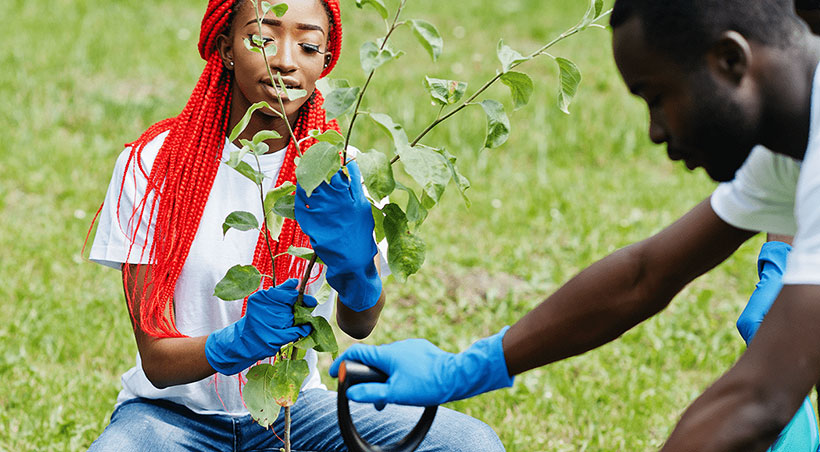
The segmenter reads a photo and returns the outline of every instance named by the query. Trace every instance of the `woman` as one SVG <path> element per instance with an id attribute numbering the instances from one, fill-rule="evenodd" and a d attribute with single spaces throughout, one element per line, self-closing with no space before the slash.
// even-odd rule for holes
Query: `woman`
<path id="1" fill-rule="evenodd" d="M 241 209 L 262 218 L 257 185 L 222 163 L 239 147 L 225 138 L 253 103 L 264 100 L 279 111 L 276 87 L 271 85 L 267 69 L 280 74 L 288 88 L 306 89 L 308 96 L 291 100 L 282 92 L 284 111 L 297 139 L 292 139 L 285 121 L 274 111 L 258 110 L 240 137 L 249 139 L 261 130 L 276 130 L 283 137 L 266 140 L 271 152 L 260 157 L 264 191 L 294 179 L 295 140 L 306 150 L 314 140 L 304 139 L 310 129 L 339 129 L 334 120 L 326 123 L 321 94 L 315 88 L 316 80 L 330 72 L 338 60 L 342 34 L 338 0 L 291 0 L 283 18 L 268 12 L 261 30 L 264 41 L 274 43 L 278 51 L 267 60 L 245 48 L 244 39 L 258 33 L 255 8 L 246 0 L 210 0 L 203 22 L 198 50 L 207 64 L 182 114 L 154 125 L 120 155 L 109 187 L 90 259 L 121 270 L 138 349 L 136 366 L 122 376 L 123 385 L 110 423 L 89 450 L 278 450 L 282 443 L 273 432 L 283 432 L 283 415 L 267 431 L 252 421 L 241 399 L 242 376 L 248 367 L 275 354 L 280 346 L 310 332 L 307 326 L 294 326 L 292 308 L 305 262 L 282 253 L 290 246 L 309 246 L 309 240 L 295 221 L 286 220 L 279 237 L 271 237 L 272 263 L 264 235 L 251 231 L 228 230 L 223 238 L 222 223 L 228 214 Z M 361 189 L 345 196 L 325 183 L 314 192 L 327 202 L 348 203 L 338 221 L 345 248 L 336 250 L 339 256 L 355 248 L 363 258 L 346 263 L 327 255 L 329 281 L 341 292 L 335 308 L 340 329 L 359 339 L 371 333 L 384 303 L 379 278 L 371 277 L 380 261 L 372 236 L 372 219 L 369 208 L 363 209 Z M 318 377 L 315 352 L 307 355 L 310 371 L 297 402 L 292 408 L 292 450 L 345 450 L 336 424 L 335 393 L 325 389 Z M 441 411 L 420 450 L 504 450 L 490 427 L 465 415 L 445 409 Z M 370 405 L 351 406 L 360 433 L 371 443 L 394 443 L 417 422 L 419 411 L 395 406 L 378 413 Z M 276 281 L 265 278 L 263 289 L 244 300 L 222 301 L 212 296 L 216 284 L 232 265 L 252 263 Z M 339 241 L 314 239 L 315 248 L 327 254 L 342 246 Z M 307 292 L 314 294 L 324 273 L 317 267 Z M 328 317 L 334 305 L 326 302 L 313 313 Z M 306 295 L 305 304 L 315 305 L 316 299 Z M 252 156 L 246 156 L 248 164 L 257 165 Z"/>

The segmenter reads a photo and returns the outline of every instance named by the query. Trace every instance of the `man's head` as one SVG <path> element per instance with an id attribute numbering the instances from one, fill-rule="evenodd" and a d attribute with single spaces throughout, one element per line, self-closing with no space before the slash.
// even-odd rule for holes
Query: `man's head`
<path id="1" fill-rule="evenodd" d="M 796 0 L 795 3 L 796 12 L 803 20 L 807 22 L 813 33 L 820 34 L 820 0 Z"/>
<path id="2" fill-rule="evenodd" d="M 712 178 L 719 181 L 731 180 L 755 144 L 759 144 L 761 127 L 766 118 L 764 85 L 766 61 L 774 55 L 782 55 L 808 30 L 795 14 L 792 0 L 617 0 L 612 14 L 613 44 L 616 63 L 629 89 L 647 102 L 650 112 L 650 138 L 657 143 L 667 143 L 669 156 L 674 160 L 684 160 L 689 168 L 703 167 Z"/>

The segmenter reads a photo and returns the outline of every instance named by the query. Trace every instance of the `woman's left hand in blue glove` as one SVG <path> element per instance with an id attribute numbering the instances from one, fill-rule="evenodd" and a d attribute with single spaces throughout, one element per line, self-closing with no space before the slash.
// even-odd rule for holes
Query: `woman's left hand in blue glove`
<path id="1" fill-rule="evenodd" d="M 374 261 L 378 249 L 373 236 L 374 222 L 370 204 L 363 193 L 361 173 L 355 161 L 346 165 L 349 177 L 340 169 L 331 179 L 330 183 L 323 182 L 308 197 L 304 189 L 297 184 L 295 204 L 295 217 L 301 228 L 309 237 L 312 246 L 317 255 L 327 266 L 326 280 L 339 294 L 340 302 L 357 313 L 375 306 L 381 294 L 382 286 Z"/>

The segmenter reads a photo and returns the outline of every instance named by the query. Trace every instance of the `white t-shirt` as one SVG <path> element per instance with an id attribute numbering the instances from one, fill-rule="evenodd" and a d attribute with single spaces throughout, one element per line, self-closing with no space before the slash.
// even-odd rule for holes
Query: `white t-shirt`
<path id="1" fill-rule="evenodd" d="M 792 252 L 788 256 L 787 268 L 783 278 L 784 284 L 820 284 L 820 71 L 816 71 L 812 91 L 810 127 L 808 146 L 802 162 L 772 152 L 761 146 L 755 148 L 739 170 L 732 181 L 720 184 L 711 197 L 711 206 L 719 217 L 733 226 L 744 229 L 791 235 L 795 236 Z"/>
<path id="2" fill-rule="evenodd" d="M 254 183 L 223 163 L 218 170 L 197 231 L 174 291 L 175 324 L 181 333 L 190 336 L 203 336 L 237 321 L 241 316 L 243 300 L 225 301 L 213 296 L 214 287 L 224 276 L 229 268 L 237 264 L 247 265 L 251 263 L 259 234 L 258 230 L 242 231 L 231 228 L 223 238 L 222 223 L 232 211 L 247 211 L 262 219 L 262 210 L 258 189 Z M 139 202 L 145 195 L 146 178 L 134 162 L 125 170 L 130 149 L 126 149 L 118 158 L 106 196 L 98 227 L 90 253 L 90 260 L 120 270 L 123 263 L 149 263 L 148 249 L 142 250 L 152 238 L 153 227 L 147 234 L 151 195 L 147 200 L 142 224 L 134 225 L 131 216 L 135 202 Z M 155 388 L 146 377 L 137 353 L 136 365 L 122 376 L 122 387 L 117 402 L 137 397 L 168 400 L 186 406 L 196 413 L 242 415 L 248 414 L 240 396 L 238 376 L 215 375 L 196 382 L 162 389 Z M 286 153 L 282 151 L 259 156 L 262 172 L 267 176 L 262 185 L 267 193 L 277 178 Z M 149 174 L 154 160 L 166 136 L 167 131 L 148 143 L 141 154 L 144 172 Z M 316 368 L 317 358 L 315 351 L 309 350 L 306 357 L 310 371 L 301 389 L 323 387 Z M 333 311 L 334 292 L 327 300 L 317 300 L 321 303 L 313 313 L 329 319 Z M 309 294 L 315 295 L 324 281 L 324 274 L 307 288 Z M 239 149 L 226 139 L 222 160 L 227 160 L 230 152 Z M 136 241 L 128 253 L 135 226 L 139 228 Z M 253 155 L 246 155 L 244 159 L 255 168 L 256 164 Z M 117 206 L 124 173 L 125 183 L 117 212 Z M 382 257 L 380 269 L 388 269 Z M 379 254 L 385 255 L 382 242 Z M 314 276 L 319 270 L 318 265 L 314 270 Z"/>

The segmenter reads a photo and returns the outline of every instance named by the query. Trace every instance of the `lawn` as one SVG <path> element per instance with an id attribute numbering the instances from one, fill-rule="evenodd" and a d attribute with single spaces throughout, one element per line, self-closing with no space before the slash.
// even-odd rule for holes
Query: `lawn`
<path id="1" fill-rule="evenodd" d="M 119 386 L 119 376 L 133 364 L 136 350 L 117 272 L 84 261 L 80 252 L 91 221 L 104 195 L 117 154 L 151 123 L 179 113 L 203 66 L 195 47 L 204 1 L 177 0 L 55 0 L 49 3 L 7 0 L 1 11 L 0 131 L 0 397 L 0 450 L 84 450 L 107 424 Z M 624 88 L 612 61 L 609 30 L 591 29 L 556 46 L 553 53 L 574 60 L 584 78 L 568 116 L 557 109 L 557 67 L 546 56 L 521 66 L 536 82 L 531 104 L 513 113 L 506 87 L 492 87 L 487 96 L 505 102 L 512 122 L 512 138 L 499 149 L 481 150 L 486 129 L 481 109 L 473 106 L 424 139 L 457 155 L 464 175 L 472 181 L 468 210 L 452 186 L 420 231 L 429 246 L 425 267 L 405 283 L 387 282 L 388 304 L 377 330 L 366 342 L 375 343 L 422 336 L 453 352 L 513 322 L 581 269 L 610 252 L 660 230 L 710 193 L 714 186 L 701 171 L 690 173 L 666 159 L 665 150 L 648 142 L 646 108 Z M 599 350 L 518 376 L 513 388 L 450 404 L 494 426 L 509 451 L 643 451 L 659 447 L 686 405 L 737 359 L 744 346 L 733 325 L 756 281 L 755 256 L 762 239 L 758 236 L 722 265 L 685 289 L 664 312 Z M 408 53 L 377 72 L 365 109 L 389 114 L 414 135 L 436 116 L 421 83 L 425 75 L 467 81 L 473 89 L 494 75 L 498 65 L 494 50 L 499 39 L 524 53 L 534 50 L 574 24 L 585 11 L 585 1 L 526 0 L 451 2 L 436 0 L 409 0 L 406 16 L 436 23 L 445 41 L 444 55 L 434 64 L 406 28 L 395 37 L 394 46 Z M 383 31 L 374 11 L 356 9 L 354 0 L 342 0 L 345 37 L 342 59 L 332 76 L 360 84 L 364 82 L 357 55 L 359 46 Z M 364 120 L 352 139 L 359 148 L 389 151 L 389 139 Z"/>

